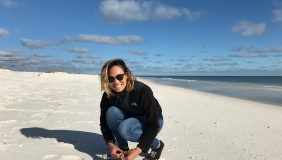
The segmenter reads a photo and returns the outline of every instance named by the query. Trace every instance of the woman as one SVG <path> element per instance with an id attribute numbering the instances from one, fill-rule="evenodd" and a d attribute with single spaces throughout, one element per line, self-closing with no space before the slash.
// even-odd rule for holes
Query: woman
<path id="1" fill-rule="evenodd" d="M 100 105 L 101 110 L 100 121 L 100 126 L 104 139 L 110 150 L 111 156 L 115 158 L 122 158 L 126 160 L 134 160 L 142 151 L 147 152 L 151 148 L 150 155 L 142 160 L 152 160 L 159 159 L 164 146 L 164 143 L 156 138 L 163 125 L 162 109 L 157 100 L 156 100 L 150 87 L 141 82 L 134 80 L 132 73 L 127 67 L 123 60 L 119 59 L 107 61 L 102 68 L 100 76 L 101 84 L 101 89 L 104 91 Z M 135 142 L 140 142 L 134 149 L 128 149 L 128 141 Z M 115 143 L 117 140 L 118 146 Z"/>

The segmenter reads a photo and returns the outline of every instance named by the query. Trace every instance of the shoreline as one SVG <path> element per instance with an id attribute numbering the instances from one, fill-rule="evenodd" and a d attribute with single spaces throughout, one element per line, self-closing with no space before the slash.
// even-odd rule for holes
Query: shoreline
<path id="1" fill-rule="evenodd" d="M 257 105 L 259 107 L 270 107 L 274 109 L 277 108 L 277 109 L 281 109 L 281 106 L 273 104 L 265 103 L 257 101 L 253 101 L 251 100 L 238 98 L 230 96 L 229 96 L 218 94 L 207 92 L 196 90 L 191 89 L 183 87 L 176 86 L 168 84 L 159 83 L 149 79 L 137 77 L 139 79 L 136 79 L 146 84 L 150 83 L 154 84 L 159 85 L 162 87 L 167 87 L 176 88 L 178 90 L 188 91 L 192 93 L 202 94 L 206 96 L 213 96 L 220 97 L 226 99 L 224 98 L 234 101 L 241 101 L 243 103 L 252 103 L 253 105 Z"/>
<path id="2" fill-rule="evenodd" d="M 0 95 L 3 99 L 0 103 L 0 159 L 12 160 L 16 159 L 29 160 L 43 159 L 48 160 L 66 159 L 77 160 L 101 160 L 104 154 L 108 154 L 108 148 L 103 140 L 99 126 L 100 107 L 99 107 L 102 94 L 98 75 L 93 75 L 58 73 L 0 71 Z M 152 82 L 145 79 L 137 78 L 150 87 L 163 109 L 164 127 L 157 137 L 165 143 L 165 149 L 162 155 L 162 160 L 181 159 L 207 160 L 212 159 L 224 160 L 229 159 L 282 159 L 282 123 L 281 119 L 282 107 L 206 93 Z M 128 147 L 133 148 L 138 144 L 130 142 Z M 141 160 L 145 154 L 141 154 L 136 160 Z"/>
<path id="3" fill-rule="evenodd" d="M 180 86 L 176 84 L 167 84 L 164 82 L 158 82 L 154 80 L 144 77 L 137 77 L 137 79 L 142 79 L 147 80 L 150 82 L 152 82 L 165 85 L 192 90 L 197 91 L 203 93 L 208 93 L 216 95 L 220 95 L 226 97 L 234 98 L 244 100 L 260 103 L 265 103 L 263 104 L 278 106 L 278 107 L 282 107 L 282 101 L 279 97 L 280 94 L 282 97 L 282 89 L 265 88 L 257 86 L 249 90 L 244 88 L 244 86 L 239 86 L 235 88 L 231 86 L 227 86 L 230 88 L 226 88 L 218 89 L 220 88 L 214 89 L 216 90 L 208 89 L 201 89 L 189 86 Z M 248 92 L 252 95 L 253 96 L 251 96 L 247 94 Z M 251 94 L 251 91 L 255 92 L 253 93 L 255 94 Z M 271 95 L 275 97 L 273 97 L 269 96 Z M 278 92 L 277 93 L 277 94 L 274 93 Z"/>

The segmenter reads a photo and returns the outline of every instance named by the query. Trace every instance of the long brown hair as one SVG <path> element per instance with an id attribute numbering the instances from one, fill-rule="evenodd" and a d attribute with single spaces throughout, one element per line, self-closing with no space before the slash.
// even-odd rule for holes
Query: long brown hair
<path id="1" fill-rule="evenodd" d="M 114 59 L 106 62 L 103 66 L 101 70 L 100 76 L 101 90 L 107 93 L 108 98 L 115 95 L 114 91 L 109 87 L 109 80 L 108 82 L 109 70 L 114 66 L 120 66 L 123 70 L 124 72 L 127 76 L 127 83 L 125 89 L 126 91 L 130 92 L 134 87 L 134 78 L 131 71 L 128 68 L 125 63 L 122 59 Z"/>

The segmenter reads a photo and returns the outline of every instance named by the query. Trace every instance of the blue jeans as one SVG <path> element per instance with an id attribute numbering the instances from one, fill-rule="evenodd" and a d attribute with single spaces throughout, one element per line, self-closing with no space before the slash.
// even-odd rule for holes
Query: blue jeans
<path id="1" fill-rule="evenodd" d="M 147 129 L 147 121 L 145 117 L 144 116 L 140 116 L 130 117 L 128 113 L 124 110 L 120 108 L 113 106 L 112 106 L 107 110 L 106 114 L 106 118 L 108 126 L 111 130 L 115 136 L 117 141 L 120 148 L 127 148 L 128 146 L 128 141 L 134 142 L 138 142 L 143 132 L 143 131 Z M 151 149 L 155 149 L 159 146 L 159 141 L 156 137 L 151 145 Z M 159 123 L 160 127 L 158 131 L 159 133 L 162 128 L 163 124 L 163 120 L 161 119 L 160 118 Z"/>

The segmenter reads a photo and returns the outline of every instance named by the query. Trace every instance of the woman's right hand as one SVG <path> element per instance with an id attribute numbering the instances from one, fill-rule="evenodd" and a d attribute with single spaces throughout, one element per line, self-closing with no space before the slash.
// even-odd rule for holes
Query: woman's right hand
<path id="1" fill-rule="evenodd" d="M 111 141 L 109 141 L 108 144 L 110 151 L 111 156 L 115 158 L 120 158 L 122 156 L 123 152 L 122 150 Z"/>

